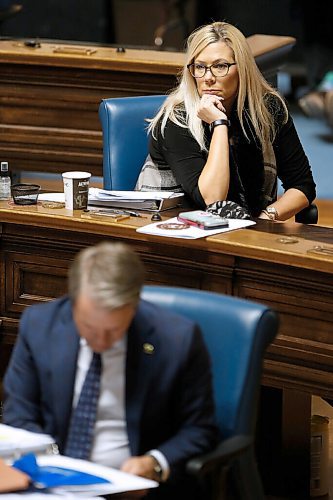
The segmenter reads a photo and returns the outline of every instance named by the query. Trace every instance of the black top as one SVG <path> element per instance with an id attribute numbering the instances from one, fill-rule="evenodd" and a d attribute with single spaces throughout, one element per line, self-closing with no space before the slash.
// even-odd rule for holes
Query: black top
<path id="1" fill-rule="evenodd" d="M 207 159 L 207 153 L 201 150 L 188 128 L 183 128 L 168 120 L 164 132 L 164 138 L 158 129 L 157 140 L 150 138 L 150 155 L 159 168 L 169 166 L 186 195 L 186 204 L 194 207 L 207 208 L 198 187 L 198 180 Z M 262 191 L 264 176 L 263 157 L 261 147 L 250 126 L 246 124 L 249 140 L 245 137 L 235 110 L 231 117 L 231 126 L 229 130 L 229 136 L 233 138 L 233 143 L 230 147 L 230 181 L 227 199 L 244 206 L 244 199 L 239 196 L 240 191 L 244 194 L 247 208 L 253 216 L 258 216 L 263 208 Z M 277 174 L 282 182 L 284 190 L 295 188 L 303 192 L 311 204 L 316 195 L 315 187 L 309 163 L 299 139 L 292 119 L 290 115 L 286 124 L 282 125 L 282 114 L 276 114 L 277 132 L 273 145 L 276 158 Z M 207 124 L 204 124 L 205 138 L 208 150 L 212 135 Z"/>

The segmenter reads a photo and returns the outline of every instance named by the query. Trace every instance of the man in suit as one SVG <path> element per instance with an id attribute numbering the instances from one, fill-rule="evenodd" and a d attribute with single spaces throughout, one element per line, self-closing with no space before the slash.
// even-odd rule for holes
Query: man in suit
<path id="1" fill-rule="evenodd" d="M 53 436 L 62 454 L 82 457 L 69 451 L 73 446 L 71 426 L 83 392 L 84 381 L 95 353 L 101 354 L 102 369 L 91 447 L 88 458 L 95 462 L 110 466 L 164 483 L 157 491 L 151 490 L 148 498 L 181 498 L 181 483 L 185 484 L 184 465 L 189 458 L 211 449 L 217 438 L 214 416 L 209 357 L 199 330 L 191 321 L 139 299 L 143 280 L 143 267 L 137 255 L 125 244 L 103 243 L 80 251 L 69 271 L 69 295 L 51 302 L 27 308 L 21 318 L 19 335 L 4 380 L 5 397 L 4 423 L 32 431 L 48 433 Z"/>

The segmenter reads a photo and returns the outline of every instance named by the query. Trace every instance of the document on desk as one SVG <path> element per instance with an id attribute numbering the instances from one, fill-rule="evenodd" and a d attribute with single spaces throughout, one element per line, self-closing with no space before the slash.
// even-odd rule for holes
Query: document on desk
<path id="1" fill-rule="evenodd" d="M 37 455 L 36 459 L 39 467 L 47 467 L 48 470 L 57 472 L 61 469 L 76 471 L 89 474 L 104 480 L 106 482 L 101 482 L 92 484 L 70 485 L 54 487 L 48 489 L 52 497 L 47 494 L 48 498 L 82 498 L 89 499 L 105 495 L 125 492 L 129 491 L 144 490 L 158 487 L 158 483 L 154 481 L 130 474 L 111 468 L 83 460 L 75 459 L 57 454 L 59 455 Z M 24 492 L 24 498 L 35 499 L 39 498 L 36 493 L 30 494 Z M 8 496 L 8 500 L 23 498 L 21 496 L 12 494 Z M 3 499 L 5 495 L 0 495 L 1 500 Z"/>
<path id="2" fill-rule="evenodd" d="M 35 433 L 28 431 L 3 424 L 0 424 L 0 457 L 5 458 L 9 458 L 19 454 L 31 452 L 44 452 L 54 443 L 54 439 L 48 435 L 39 433 Z"/>
<path id="3" fill-rule="evenodd" d="M 155 223 L 154 223 L 138 228 L 136 231 L 140 233 L 153 235 L 167 237 L 190 239 L 195 239 L 202 238 L 213 235 L 247 227 L 255 224 L 255 222 L 251 220 L 237 219 L 228 219 L 229 223 L 229 227 L 210 230 L 201 229 L 190 225 L 180 223 L 176 217 L 164 221 Z"/>
<path id="4" fill-rule="evenodd" d="M 47 493 L 27 493 L 25 492 L 20 494 L 17 493 L 1 494 L 0 497 L 1 500 L 61 500 L 76 500 L 77 496 L 74 494 L 60 494 L 62 495 Z M 103 497 L 90 496 L 85 498 L 85 500 L 103 500 Z"/>
<path id="5" fill-rule="evenodd" d="M 126 191 L 106 190 L 95 188 L 89 188 L 88 204 L 92 205 L 117 208 L 124 208 L 140 210 L 161 211 L 175 207 L 181 203 L 184 194 L 182 193 L 167 191 Z"/>
<path id="6" fill-rule="evenodd" d="M 92 187 L 93 188 L 89 188 L 88 201 L 88 206 L 94 206 L 124 209 L 144 210 L 151 211 L 163 211 L 178 206 L 181 202 L 184 195 L 182 193 L 159 191 L 151 191 L 147 192 L 139 191 L 110 191 Z M 57 192 L 59 193 L 42 193 L 38 196 L 40 201 L 65 202 L 64 193 Z"/>
<path id="7" fill-rule="evenodd" d="M 38 199 L 40 201 L 50 201 L 64 203 L 65 201 L 65 199 L 64 192 L 52 192 L 48 193 L 43 193 L 39 194 Z"/>
<path id="8" fill-rule="evenodd" d="M 157 487 L 158 483 L 154 481 L 130 474 L 111 468 L 83 460 L 75 459 L 59 455 L 42 455 L 37 457 L 38 466 L 46 466 L 61 467 L 78 471 L 84 472 L 95 475 L 108 481 L 109 482 L 86 485 L 75 485 L 52 488 L 51 492 L 55 494 L 62 494 L 69 493 L 74 494 L 78 497 L 82 498 L 100 495 L 104 495 L 128 491 L 143 490 Z"/>

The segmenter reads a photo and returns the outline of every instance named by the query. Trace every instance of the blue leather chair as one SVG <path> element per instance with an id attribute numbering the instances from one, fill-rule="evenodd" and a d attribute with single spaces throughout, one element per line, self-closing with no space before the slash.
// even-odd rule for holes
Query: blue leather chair
<path id="1" fill-rule="evenodd" d="M 153 118 L 166 97 L 161 95 L 155 96 L 147 96 L 116 98 L 106 99 L 102 100 L 99 109 L 99 117 L 102 125 L 103 137 L 103 175 L 104 189 L 113 190 L 133 190 L 137 180 L 142 166 L 148 153 L 147 118 Z"/>
<path id="2" fill-rule="evenodd" d="M 151 96 L 144 96 L 103 99 L 99 108 L 99 117 L 101 122 L 103 135 L 103 181 L 104 189 L 113 190 L 132 190 L 135 186 L 140 172 L 148 153 L 147 118 L 152 118 L 165 99 L 165 95 L 155 95 Z M 312 204 L 297 214 L 295 218 L 296 222 L 311 224 L 316 224 L 318 220 L 318 211 L 316 205 Z"/>
<path id="3" fill-rule="evenodd" d="M 142 298 L 190 318 L 200 326 L 212 360 L 213 384 L 218 424 L 221 435 L 221 444 L 209 454 L 191 460 L 187 467 L 189 471 L 200 476 L 207 474 L 215 487 L 214 499 L 226 498 L 221 494 L 222 488 L 220 481 L 226 466 L 230 467 L 229 480 L 232 476 L 232 485 L 238 499 L 258 500 L 265 499 L 256 463 L 253 444 L 255 431 L 258 398 L 259 394 L 264 353 L 267 347 L 273 340 L 278 330 L 278 315 L 267 306 L 241 299 L 216 293 L 175 287 L 144 286 Z"/>

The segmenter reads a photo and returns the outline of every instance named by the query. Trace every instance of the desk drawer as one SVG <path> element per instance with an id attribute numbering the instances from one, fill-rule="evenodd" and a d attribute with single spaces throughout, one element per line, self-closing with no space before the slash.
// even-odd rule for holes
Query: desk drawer
<path id="1" fill-rule="evenodd" d="M 67 287 L 67 275 L 68 261 L 34 254 L 25 254 L 14 252 L 8 252 L 5 256 L 5 278 L 6 282 L 5 291 L 5 301 L 3 310 L 5 315 L 14 316 L 19 315 L 27 305 L 49 300 L 60 296 L 66 293 Z"/>

